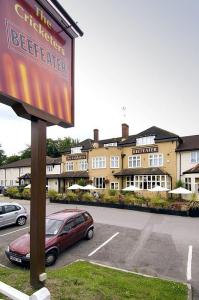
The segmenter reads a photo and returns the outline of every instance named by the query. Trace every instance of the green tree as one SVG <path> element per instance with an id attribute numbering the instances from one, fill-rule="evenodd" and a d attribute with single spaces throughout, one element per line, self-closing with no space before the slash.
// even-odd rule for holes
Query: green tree
<path id="1" fill-rule="evenodd" d="M 61 156 L 61 152 L 62 153 L 68 148 L 75 146 L 79 143 L 78 139 L 73 139 L 69 137 L 66 137 L 62 139 L 59 138 L 57 141 L 58 150 Z"/>
<path id="2" fill-rule="evenodd" d="M 2 147 L 0 143 L 0 166 L 1 165 L 3 165 L 5 163 L 6 157 L 4 150 L 2 149 L 1 148 Z"/>
<path id="3" fill-rule="evenodd" d="M 58 145 L 57 140 L 54 140 L 50 138 L 48 138 L 47 141 L 46 146 L 47 156 L 54 157 L 59 157 L 60 155 L 58 149 Z"/>
<path id="4" fill-rule="evenodd" d="M 18 155 L 12 155 L 7 157 L 6 156 L 5 163 L 7 164 L 20 160 L 21 157 Z"/>
<path id="5" fill-rule="evenodd" d="M 19 153 L 21 153 L 20 159 L 32 158 L 31 157 L 31 146 L 27 145 L 27 148 Z"/>
<path id="6" fill-rule="evenodd" d="M 178 180 L 176 183 L 176 188 L 183 187 L 184 187 L 184 182 L 182 180 Z"/>
<path id="7" fill-rule="evenodd" d="M 66 149 L 77 145 L 79 141 L 71 138 L 70 137 L 66 137 L 62 139 L 60 138 L 56 140 L 50 139 L 52 138 L 47 139 L 47 145 L 46 143 L 47 151 L 47 155 L 53 157 L 57 157 L 61 156 L 61 155 Z"/>

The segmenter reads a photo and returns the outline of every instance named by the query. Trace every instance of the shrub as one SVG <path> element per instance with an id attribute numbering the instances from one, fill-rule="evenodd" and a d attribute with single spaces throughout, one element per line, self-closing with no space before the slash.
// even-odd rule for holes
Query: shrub
<path id="1" fill-rule="evenodd" d="M 66 199 L 70 201 L 77 201 L 78 199 L 78 195 L 75 193 L 71 191 L 68 191 L 66 194 Z"/>
<path id="2" fill-rule="evenodd" d="M 21 195 L 24 199 L 30 199 L 31 197 L 31 193 L 29 189 L 24 189 Z"/>
<path id="3" fill-rule="evenodd" d="M 184 187 L 184 182 L 182 180 L 178 180 L 176 183 L 176 188 L 183 187 Z"/>
<path id="4" fill-rule="evenodd" d="M 110 189 L 108 192 L 109 196 L 116 196 L 118 193 L 118 191 L 116 190 Z"/>
<path id="5" fill-rule="evenodd" d="M 9 187 L 7 190 L 7 195 L 11 198 L 15 198 L 17 193 L 19 193 L 18 188 L 16 187 Z"/>
<path id="6" fill-rule="evenodd" d="M 94 201 L 94 199 L 93 195 L 88 192 L 84 193 L 82 195 L 82 200 L 85 201 Z"/>
<path id="7" fill-rule="evenodd" d="M 105 199 L 106 194 L 104 193 L 100 193 L 99 196 L 99 201 L 101 202 L 105 202 L 104 197 Z"/>
<path id="8" fill-rule="evenodd" d="M 126 193 L 124 196 L 124 203 L 127 204 L 134 204 L 135 200 L 136 200 L 133 194 L 131 193 Z"/>
<path id="9" fill-rule="evenodd" d="M 194 192 L 191 196 L 191 201 L 197 201 L 197 194 L 195 193 Z"/>
<path id="10" fill-rule="evenodd" d="M 50 200 L 56 200 L 58 197 L 58 192 L 54 190 L 51 190 L 51 188 L 48 192 L 48 196 Z"/>
<path id="11" fill-rule="evenodd" d="M 136 197 L 134 201 L 134 204 L 140 206 L 143 204 L 146 204 L 148 202 L 142 197 Z"/>
<path id="12" fill-rule="evenodd" d="M 85 186 L 86 184 L 86 183 L 85 179 L 81 178 L 77 181 L 77 184 L 81 186 Z"/>
<path id="13" fill-rule="evenodd" d="M 151 206 L 154 207 L 165 208 L 169 206 L 169 202 L 165 199 L 161 198 L 158 194 L 157 196 L 154 196 L 150 201 Z"/>
<path id="14" fill-rule="evenodd" d="M 114 203 L 114 204 L 118 203 L 118 197 L 114 196 L 104 195 L 104 199 L 103 199 L 105 203 Z"/>

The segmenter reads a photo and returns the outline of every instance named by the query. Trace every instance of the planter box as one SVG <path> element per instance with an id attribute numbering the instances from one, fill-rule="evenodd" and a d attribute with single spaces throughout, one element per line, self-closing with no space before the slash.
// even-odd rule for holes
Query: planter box
<path id="1" fill-rule="evenodd" d="M 199 217 L 199 208 L 191 208 L 189 211 L 189 216 L 194 217 Z"/>
<path id="2" fill-rule="evenodd" d="M 97 202 L 83 201 L 79 201 L 59 200 L 51 200 L 50 198 L 50 202 L 53 203 L 67 204 L 84 205 L 90 206 L 105 207 L 112 208 L 125 209 L 138 211 L 154 213 L 161 214 L 165 214 L 170 215 L 198 217 L 199 215 L 199 208 L 196 213 L 195 210 L 197 209 L 194 209 L 194 212 L 192 212 L 193 215 L 190 214 L 189 211 L 184 211 L 169 209 L 159 208 L 155 208 L 144 206 L 133 205 L 121 204 L 109 203 Z"/>

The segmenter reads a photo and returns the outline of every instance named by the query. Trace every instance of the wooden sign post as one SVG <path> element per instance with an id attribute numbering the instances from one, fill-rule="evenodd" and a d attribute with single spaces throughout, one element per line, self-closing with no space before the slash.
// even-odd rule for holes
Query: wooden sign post
<path id="1" fill-rule="evenodd" d="M 0 55 L 0 102 L 5 104 L 11 106 L 18 116 L 31 120 L 31 199 L 30 222 L 30 282 L 34 288 L 44 285 L 40 275 L 45 272 L 45 227 L 46 205 L 46 126 L 51 125 L 59 125 L 66 128 L 74 126 L 74 54 L 75 38 L 84 35 L 82 31 L 67 13 L 57 0 L 8 0 L 4 1 L 0 1 L 0 24 L 1 32 Z"/>
<path id="2" fill-rule="evenodd" d="M 31 285 L 35 287 L 39 288 L 44 284 L 39 279 L 39 275 L 45 272 L 45 226 L 46 204 L 46 122 L 39 119 L 31 120 L 31 199 L 30 222 L 30 281 Z"/>

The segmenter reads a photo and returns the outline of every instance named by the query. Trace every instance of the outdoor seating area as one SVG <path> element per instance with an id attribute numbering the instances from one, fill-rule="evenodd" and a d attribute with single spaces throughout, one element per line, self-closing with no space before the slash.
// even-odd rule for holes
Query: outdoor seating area
<path id="1" fill-rule="evenodd" d="M 199 203 L 195 194 L 183 187 L 179 187 L 172 190 L 157 185 L 152 188 L 145 191 L 135 186 L 131 185 L 122 189 L 121 191 L 117 190 L 109 190 L 103 191 L 90 184 L 83 186 L 78 184 L 74 184 L 68 187 L 66 193 L 59 193 L 55 190 L 49 189 L 46 195 L 51 202 L 92 205 L 121 208 L 140 210 L 170 214 L 179 214 L 179 212 L 186 216 L 190 215 L 189 212 L 194 210 L 194 214 L 199 215 Z M 31 197 L 30 185 L 22 189 L 15 187 L 8 188 L 4 195 L 14 199 L 30 199 Z M 189 199 L 184 198 L 189 194 Z"/>

